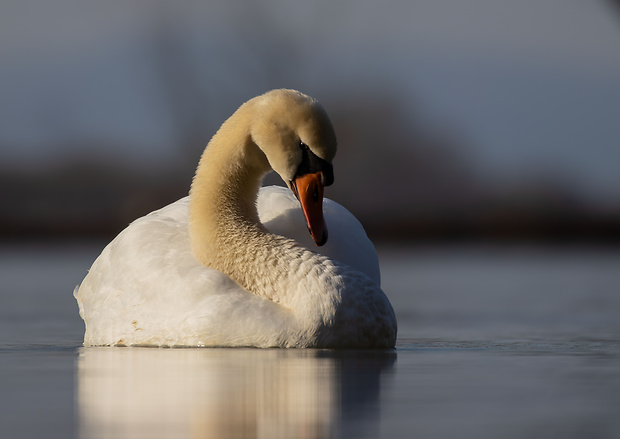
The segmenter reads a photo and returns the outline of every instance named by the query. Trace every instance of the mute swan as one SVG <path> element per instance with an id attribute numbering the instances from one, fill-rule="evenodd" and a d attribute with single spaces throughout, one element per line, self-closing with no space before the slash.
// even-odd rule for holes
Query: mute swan
<path id="1" fill-rule="evenodd" d="M 325 214 L 342 238 L 335 235 L 332 246 L 314 247 L 335 258 L 316 253 L 294 240 L 275 233 L 294 235 L 304 219 L 313 241 L 319 246 L 326 243 L 327 233 L 323 212 L 323 186 L 333 183 L 332 160 L 336 152 L 336 138 L 327 114 L 317 101 L 295 90 L 273 90 L 246 102 L 221 127 L 208 144 L 198 165 L 189 196 L 134 221 L 105 248 L 74 293 L 85 325 L 84 345 L 211 346 L 381 348 L 392 348 L 395 344 L 397 325 L 392 306 L 380 287 L 376 252 L 359 223 L 345 208 L 325 199 Z M 262 178 L 271 168 L 278 173 L 290 189 L 273 187 L 259 189 Z"/>

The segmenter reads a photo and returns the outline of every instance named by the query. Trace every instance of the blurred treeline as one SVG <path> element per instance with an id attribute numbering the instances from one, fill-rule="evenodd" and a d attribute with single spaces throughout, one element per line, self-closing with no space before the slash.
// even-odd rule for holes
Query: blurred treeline
<path id="1" fill-rule="evenodd" d="M 150 35 L 148 59 L 161 87 L 161 95 L 176 135 L 175 146 L 178 158 L 168 163 L 131 164 L 117 161 L 100 139 L 74 140 L 72 145 L 49 145 L 49 150 L 82 151 L 48 166 L 38 164 L 30 169 L 13 169 L 0 162 L 0 241 L 110 239 L 134 219 L 186 195 L 200 154 L 214 132 L 227 116 L 220 117 L 223 108 L 230 114 L 242 101 L 268 89 L 305 81 L 310 87 L 301 89 L 318 98 L 326 107 L 337 133 L 340 147 L 335 162 L 335 185 L 326 189 L 326 196 L 344 205 L 361 220 L 372 239 L 401 242 L 444 242 L 479 241 L 619 243 L 620 239 L 620 204 L 597 204 L 574 191 L 577 187 L 533 164 L 529 177 L 511 183 L 490 178 L 468 154 L 468 137 L 445 121 L 429 120 L 424 110 L 404 100 L 397 90 L 379 80 L 374 86 L 337 83 L 327 86 L 313 76 L 296 69 L 304 42 L 295 40 L 262 7 L 244 11 L 237 26 L 236 40 L 214 44 L 237 44 L 243 68 L 255 83 L 238 85 L 241 77 L 229 78 L 224 68 L 214 69 L 226 46 L 211 54 L 206 67 L 180 33 L 181 27 L 174 20 L 174 9 L 162 3 Z M 123 148 L 144 150 L 144 146 L 127 143 Z M 10 150 L 14 145 L 0 145 L 2 149 Z M 276 178 L 268 176 L 268 183 L 278 182 Z M 244 94 L 253 87 L 257 93 Z"/>
<path id="2" fill-rule="evenodd" d="M 466 139 L 451 132 L 450 126 L 440 126 L 406 114 L 397 96 L 384 90 L 333 93 L 328 108 L 338 135 L 340 148 L 335 163 L 336 183 L 326 190 L 326 196 L 343 204 L 359 218 L 373 239 L 400 242 L 451 242 L 474 241 L 572 243 L 617 243 L 620 239 L 620 207 L 596 208 L 550 176 L 533 174 L 530 179 L 508 185 L 486 180 L 479 176 L 461 144 Z M 55 166 L 16 171 L 0 166 L 3 212 L 0 218 L 0 238 L 4 241 L 25 241 L 81 239 L 110 239 L 134 219 L 186 195 L 200 154 L 212 134 L 197 124 L 185 126 L 178 162 L 143 168 L 113 161 L 112 157 L 82 155 Z M 277 176 L 269 175 L 267 184 L 278 183 Z M 75 145 L 75 149 L 89 150 L 89 145 Z M 214 130 L 221 121 L 211 121 L 210 129 Z M 91 148 L 102 152 L 106 148 Z"/>

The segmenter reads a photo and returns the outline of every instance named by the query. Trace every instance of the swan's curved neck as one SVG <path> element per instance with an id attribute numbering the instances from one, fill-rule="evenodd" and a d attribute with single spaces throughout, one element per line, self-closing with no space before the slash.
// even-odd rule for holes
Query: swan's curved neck
<path id="1" fill-rule="evenodd" d="M 261 269 L 261 264 L 279 260 L 277 241 L 286 242 L 285 238 L 269 234 L 260 223 L 256 207 L 256 198 L 262 178 L 271 169 L 264 154 L 253 141 L 250 134 L 251 110 L 246 103 L 225 122 L 210 142 L 202 156 L 192 184 L 190 195 L 190 235 L 194 254 L 201 263 L 225 273 L 247 290 L 279 302 Z"/>

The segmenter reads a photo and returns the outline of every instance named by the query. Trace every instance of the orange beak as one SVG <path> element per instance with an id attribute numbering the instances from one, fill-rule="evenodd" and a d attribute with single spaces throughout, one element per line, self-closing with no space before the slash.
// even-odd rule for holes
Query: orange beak
<path id="1" fill-rule="evenodd" d="M 302 208 L 309 232 L 314 241 L 317 246 L 321 246 L 325 244 L 328 236 L 327 229 L 324 219 L 322 206 L 323 198 L 323 177 L 322 172 L 311 174 L 306 174 L 295 178 L 291 187 L 294 193 L 300 202 Z"/>

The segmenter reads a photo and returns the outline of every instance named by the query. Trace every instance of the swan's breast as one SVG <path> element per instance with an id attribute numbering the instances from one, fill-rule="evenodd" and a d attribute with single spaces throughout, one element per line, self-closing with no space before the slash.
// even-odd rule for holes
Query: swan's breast
<path id="1" fill-rule="evenodd" d="M 375 248 L 358 220 L 345 208 L 339 204 L 329 199 L 324 198 L 324 214 L 329 233 L 329 238 L 325 246 L 317 247 L 308 232 L 299 202 L 288 188 L 276 186 L 262 187 L 258 197 L 257 206 L 260 220 L 270 232 L 291 238 L 312 251 L 329 257 L 352 267 L 364 273 L 378 285 L 380 285 L 380 272 L 378 259 Z"/>

